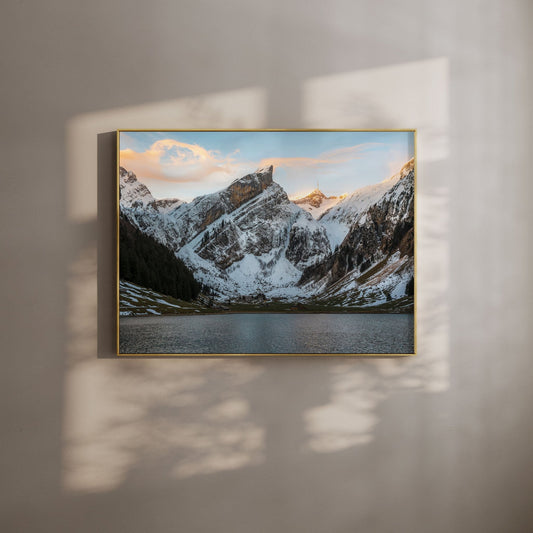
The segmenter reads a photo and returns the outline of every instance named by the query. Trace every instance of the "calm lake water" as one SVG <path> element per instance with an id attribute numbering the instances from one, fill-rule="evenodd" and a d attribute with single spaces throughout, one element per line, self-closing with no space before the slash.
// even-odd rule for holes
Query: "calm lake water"
<path id="1" fill-rule="evenodd" d="M 232 353 L 236 354 L 265 353 L 414 353 L 414 316 L 410 314 L 222 314 L 218 315 L 131 317 L 120 317 L 120 353 Z"/>

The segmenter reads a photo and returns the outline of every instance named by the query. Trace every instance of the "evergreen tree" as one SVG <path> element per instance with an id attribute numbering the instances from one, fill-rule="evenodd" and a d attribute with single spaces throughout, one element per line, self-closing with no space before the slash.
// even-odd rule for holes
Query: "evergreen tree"
<path id="1" fill-rule="evenodd" d="M 201 286 L 195 279 L 191 272 L 180 259 L 175 256 L 173 252 L 150 236 L 144 234 L 131 224 L 127 217 L 121 214 L 119 224 L 119 243 L 120 261 L 119 270 L 120 278 L 140 285 L 161 293 L 181 299 L 188 300 L 194 299 L 199 294 Z"/>

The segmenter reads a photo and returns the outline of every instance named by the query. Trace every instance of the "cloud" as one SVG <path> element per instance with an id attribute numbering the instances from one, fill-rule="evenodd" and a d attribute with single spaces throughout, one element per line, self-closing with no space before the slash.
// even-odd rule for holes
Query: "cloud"
<path id="1" fill-rule="evenodd" d="M 316 157 L 273 157 L 263 159 L 259 162 L 248 162 L 238 161 L 236 157 L 241 152 L 237 149 L 226 156 L 215 150 L 208 150 L 196 144 L 190 144 L 171 139 L 162 139 L 155 142 L 146 150 L 142 152 L 138 152 L 132 149 L 124 149 L 120 151 L 120 165 L 136 173 L 138 177 L 177 183 L 197 182 L 206 179 L 210 181 L 220 181 L 220 175 L 237 177 L 238 172 L 257 167 L 263 167 L 271 165 L 275 167 L 296 169 L 340 164 L 361 158 L 364 152 L 370 149 L 379 143 L 366 143 L 337 149 L 324 152 Z"/>
<path id="2" fill-rule="evenodd" d="M 374 142 L 369 142 L 356 145 L 338 148 L 324 152 L 322 156 L 328 159 L 332 162 L 343 163 L 355 159 L 359 159 L 363 157 L 363 152 L 366 152 L 374 148 L 382 147 L 384 143 Z"/>
<path id="3" fill-rule="evenodd" d="M 266 158 L 262 160 L 259 165 L 261 167 L 272 165 L 276 167 L 295 168 L 305 168 L 322 166 L 327 165 L 335 165 L 348 162 L 353 160 L 362 158 L 364 152 L 377 146 L 381 146 L 381 143 L 364 143 L 352 146 L 344 147 L 324 152 L 315 157 L 282 157 Z"/>
<path id="4" fill-rule="evenodd" d="M 272 165 L 280 171 L 276 175 L 276 180 L 281 180 L 288 193 L 294 194 L 296 190 L 309 188 L 310 178 L 313 182 L 320 177 L 328 177 L 330 185 L 340 189 L 344 192 L 345 187 L 336 186 L 335 183 L 353 175 L 352 161 L 368 158 L 368 152 L 378 147 L 382 147 L 382 143 L 365 143 L 326 151 L 311 157 L 269 157 L 259 161 L 246 158 L 238 149 L 225 154 L 217 150 L 209 150 L 197 144 L 191 144 L 167 138 L 157 140 L 142 152 L 131 148 L 120 150 L 120 165 L 136 174 L 138 178 L 147 185 L 154 196 L 160 198 L 176 195 L 187 202 L 196 196 L 208 193 L 228 185 L 229 181 L 243 176 L 257 169 Z M 171 185 L 179 185 L 179 190 L 173 189 Z"/>
<path id="5" fill-rule="evenodd" d="M 124 149 L 120 151 L 120 165 L 132 171 L 140 177 L 177 183 L 195 182 L 220 173 L 227 175 L 233 173 L 239 165 L 234 157 L 238 152 L 237 150 L 225 156 L 214 150 L 208 150 L 196 144 L 190 144 L 170 139 L 164 139 L 154 142 L 146 151 L 138 152 L 132 149 Z"/>

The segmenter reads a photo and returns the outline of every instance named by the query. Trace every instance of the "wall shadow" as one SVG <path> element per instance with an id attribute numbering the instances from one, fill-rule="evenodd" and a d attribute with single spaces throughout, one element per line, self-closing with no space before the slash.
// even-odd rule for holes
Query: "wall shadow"
<path id="1" fill-rule="evenodd" d="M 116 357 L 117 314 L 118 315 L 116 298 L 117 290 L 116 270 L 117 266 L 116 206 L 117 198 L 116 159 L 116 132 L 98 133 L 97 140 L 97 265 L 97 353 L 99 358 Z"/>

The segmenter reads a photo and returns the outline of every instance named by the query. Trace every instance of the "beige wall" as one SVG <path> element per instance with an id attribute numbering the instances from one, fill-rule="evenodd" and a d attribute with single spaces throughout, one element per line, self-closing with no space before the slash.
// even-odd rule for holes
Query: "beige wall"
<path id="1" fill-rule="evenodd" d="M 531 440 L 533 412 L 531 306 L 531 107 L 531 4 L 527 0 L 369 1 L 148 1 L 96 0 L 92 2 L 49 1 L 7 2 L 0 22 L 2 115 L 0 212 L 2 293 L 1 452 L 0 530 L 7 532 L 329 532 L 528 532 L 533 529 Z M 102 134 L 117 128 L 227 127 L 272 127 L 419 128 L 418 227 L 419 357 L 408 359 L 118 359 L 112 357 L 113 254 L 112 139 Z"/>

